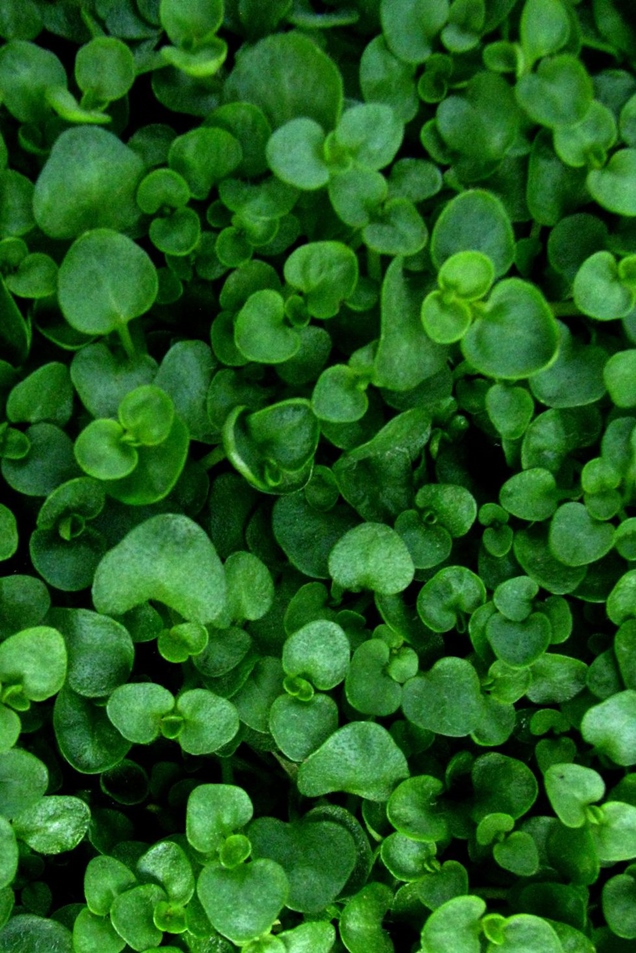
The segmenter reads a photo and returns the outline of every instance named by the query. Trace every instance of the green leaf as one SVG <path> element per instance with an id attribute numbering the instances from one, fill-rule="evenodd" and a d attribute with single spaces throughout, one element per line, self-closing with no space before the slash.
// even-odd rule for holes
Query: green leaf
<path id="1" fill-rule="evenodd" d="M 215 430 L 207 415 L 207 395 L 212 378 L 214 361 L 211 349 L 204 342 L 197 340 L 176 342 L 164 357 L 153 383 L 167 393 L 172 399 L 175 411 L 187 426 L 191 439 L 206 442 L 211 441 Z"/>
<path id="2" fill-rule="evenodd" d="M 112 925 L 125 942 L 135 950 L 140 951 L 160 943 L 163 935 L 154 924 L 153 912 L 156 904 L 167 898 L 164 890 L 156 884 L 145 884 L 131 889 L 118 895 L 111 906 L 110 913 Z"/>
<path id="3" fill-rule="evenodd" d="M 592 519 L 582 503 L 570 502 L 562 505 L 555 513 L 550 524 L 549 543 L 552 552 L 564 565 L 575 566 L 587 565 L 600 559 L 610 551 L 614 542 L 614 527 L 610 524 Z"/>
<path id="4" fill-rule="evenodd" d="M 97 916 L 87 908 L 81 909 L 73 924 L 73 953 L 89 953 L 93 950 L 98 948 L 104 953 L 119 953 L 124 942 L 107 918 Z"/>
<path id="5" fill-rule="evenodd" d="M 98 707 L 66 687 L 56 698 L 53 717 L 56 740 L 64 757 L 75 770 L 88 774 L 96 774 L 107 770 L 120 762 L 128 752 L 130 745 L 112 725 L 103 707 Z"/>
<path id="6" fill-rule="evenodd" d="M 561 160 L 570 166 L 581 168 L 589 166 L 597 167 L 606 160 L 607 153 L 617 141 L 617 130 L 614 115 L 607 106 L 593 100 L 583 120 L 572 126 L 561 126 L 556 129 L 554 135 L 554 147 Z"/>
<path id="7" fill-rule="evenodd" d="M 116 480 L 111 480 L 107 485 L 108 494 L 121 502 L 139 506 L 156 502 L 164 498 L 174 487 L 186 463 L 189 446 L 189 436 L 185 424 L 175 414 L 168 437 L 161 443 L 154 446 L 137 445 L 138 462 L 134 470 L 129 476 Z"/>
<path id="8" fill-rule="evenodd" d="M 478 316 L 461 341 L 462 352 L 467 360 L 479 371 L 487 376 L 515 380 L 531 376 L 549 366 L 556 357 L 558 344 L 558 326 L 546 301 L 537 287 L 517 278 L 501 281 L 495 288 Z"/>
<path id="9" fill-rule="evenodd" d="M 543 403 L 551 407 L 568 407 L 583 406 L 597 401 L 604 395 L 606 388 L 604 368 L 607 362 L 607 354 L 604 349 L 580 342 L 562 322 L 558 322 L 560 338 L 557 358 L 547 369 L 536 374 L 530 379 L 530 387 L 535 397 Z"/>
<path id="10" fill-rule="evenodd" d="M 439 270 L 445 261 L 457 252 L 470 250 L 479 251 L 491 260 L 495 269 L 495 274 L 499 277 L 508 271 L 514 258 L 514 239 L 509 218 L 502 203 L 492 193 L 479 189 L 472 189 L 455 196 L 444 208 L 435 225 L 431 239 L 431 255 L 436 266 Z"/>
<path id="11" fill-rule="evenodd" d="M 405 757 L 385 728 L 371 722 L 353 722 L 339 729 L 301 765 L 298 775 L 298 789 L 306 797 L 317 797 L 333 791 L 343 791 L 360 796 L 372 801 L 386 800 L 396 782 L 408 774 Z"/>
<path id="12" fill-rule="evenodd" d="M 219 697 L 206 689 L 196 688 L 185 692 L 178 697 L 176 710 L 184 719 L 183 727 L 179 734 L 179 743 L 184 751 L 192 755 L 209 754 L 217 750 L 232 740 L 239 729 L 239 717 L 235 707 L 229 700 Z"/>
<path id="13" fill-rule="evenodd" d="M 486 625 L 486 634 L 489 642 L 498 658 L 514 668 L 522 668 L 535 662 L 549 647 L 551 636 L 551 627 L 548 619 L 542 612 L 533 612 L 523 621 L 512 621 L 499 612 L 490 617 Z"/>
<path id="14" fill-rule="evenodd" d="M 55 854 L 74 849 L 81 841 L 87 832 L 90 818 L 90 810 L 84 801 L 77 797 L 63 796 L 43 797 L 37 804 L 20 812 L 13 820 L 13 826 L 16 836 L 27 844 L 34 850 L 42 854 Z"/>
<path id="15" fill-rule="evenodd" d="M 210 853 L 220 848 L 227 837 L 247 825 L 253 816 L 253 808 L 249 797 L 243 789 L 233 785 L 217 784 L 201 784 L 193 789 L 188 799 L 186 818 L 186 832 L 189 843 L 197 850 L 203 853 Z"/>
<path id="16" fill-rule="evenodd" d="M 142 159 L 113 134 L 102 129 L 88 126 L 65 130 L 55 141 L 49 157 L 36 182 L 33 205 L 36 222 L 45 234 L 53 238 L 74 238 L 89 229 L 105 228 L 126 230 L 135 226 L 140 214 L 135 199 L 137 187 L 144 170 Z"/>
<path id="17" fill-rule="evenodd" d="M 433 856 L 432 847 L 426 843 L 419 842 L 396 831 L 384 839 L 381 846 L 380 855 L 384 865 L 396 879 L 409 882 L 415 882 L 428 872 L 428 866 Z"/>
<path id="18" fill-rule="evenodd" d="M 500 162 L 512 147 L 519 130 L 521 114 L 510 85 L 502 78 L 491 72 L 476 73 L 461 94 L 447 96 L 439 105 L 436 116 L 437 128 L 447 146 L 461 156 L 457 164 L 458 175 L 469 180 L 481 179 L 485 170 L 492 168 L 492 164 Z"/>
<path id="19" fill-rule="evenodd" d="M 350 646 L 348 638 L 342 628 L 334 622 L 322 619 L 318 619 L 303 626 L 291 635 L 283 645 L 282 660 L 284 671 L 291 676 L 301 676 L 310 680 L 315 687 L 322 691 L 328 691 L 340 683 L 346 675 L 350 657 Z"/>
<path id="20" fill-rule="evenodd" d="M 636 298 L 634 290 L 621 282 L 615 257 L 608 251 L 599 251 L 584 260 L 576 274 L 573 287 L 575 304 L 586 314 L 598 320 L 605 321 L 627 316 L 633 308 Z"/>
<path id="21" fill-rule="evenodd" d="M 634 594 L 636 587 L 636 570 L 630 570 L 620 577 L 609 594 L 606 607 L 608 618 L 618 626 L 628 619 L 634 616 Z"/>
<path id="22" fill-rule="evenodd" d="M 57 86 L 66 86 L 67 78 L 63 65 L 54 53 L 35 44 L 21 39 L 12 39 L 2 47 L 0 54 L 0 91 L 4 104 L 12 115 L 21 123 L 35 123 L 45 120 L 49 114 L 46 98 L 46 89 Z"/>
<path id="23" fill-rule="evenodd" d="M 443 293 L 454 295 L 468 302 L 477 300 L 485 296 L 490 289 L 495 277 L 494 267 L 491 259 L 486 255 L 477 251 L 461 251 L 446 259 L 439 270 L 438 279 L 439 286 Z"/>
<path id="24" fill-rule="evenodd" d="M 353 228 L 360 228 L 369 224 L 372 218 L 378 211 L 381 205 L 388 198 L 388 184 L 386 179 L 381 173 L 353 164 L 341 170 L 334 170 L 329 182 L 328 193 L 333 208 L 341 221 Z"/>
<path id="25" fill-rule="evenodd" d="M 383 524 L 368 522 L 349 530 L 336 544 L 329 555 L 329 570 L 334 581 L 344 588 L 353 591 L 364 589 L 370 589 L 383 594 L 390 595 L 404 590 L 413 579 L 414 567 L 406 545 L 395 531 Z"/>
<path id="26" fill-rule="evenodd" d="M 306 295 L 306 304 L 311 316 L 322 319 L 331 318 L 338 314 L 342 301 L 352 295 L 358 280 L 358 264 L 357 259 L 351 249 L 340 242 L 332 241 L 310 242 L 298 248 L 285 260 L 284 273 L 286 281 Z"/>
<path id="27" fill-rule="evenodd" d="M 555 811 L 562 823 L 568 827 L 577 828 L 583 826 L 587 819 L 586 807 L 602 799 L 605 792 L 605 785 L 599 773 L 580 764 L 553 764 L 545 773 L 546 792 Z"/>
<path id="28" fill-rule="evenodd" d="M 362 643 L 355 651 L 346 676 L 345 688 L 347 700 L 356 710 L 368 715 L 386 716 L 396 711 L 400 705 L 402 694 L 400 686 L 386 670 L 392 657 L 390 648 L 382 639 L 372 638 Z"/>
<path id="29" fill-rule="evenodd" d="M 129 238 L 105 227 L 86 232 L 71 246 L 62 263 L 59 274 L 59 300 L 66 319 L 75 329 L 88 334 L 106 334 L 123 327 L 132 319 L 148 311 L 155 299 L 158 291 L 158 282 L 156 270 L 146 253 Z"/>
<path id="30" fill-rule="evenodd" d="M 636 367 L 636 349 L 630 349 L 613 354 L 607 362 L 603 370 L 603 378 L 611 399 L 616 406 L 622 408 L 628 408 L 636 405 L 636 394 L 634 390 L 634 374 Z"/>
<path id="31" fill-rule="evenodd" d="M 270 929 L 287 900 L 289 892 L 289 882 L 282 868 L 272 860 L 258 859 L 229 870 L 214 864 L 205 866 L 198 879 L 197 892 L 208 918 L 217 931 L 234 942 L 241 943 L 254 939 Z"/>
<path id="32" fill-rule="evenodd" d="M 155 446 L 165 441 L 170 433 L 174 417 L 174 407 L 171 399 L 163 390 L 153 385 L 142 385 L 126 395 L 119 407 L 119 418 L 122 425 L 128 433 L 134 438 L 135 442 L 144 446 Z"/>
<path id="33" fill-rule="evenodd" d="M 249 414 L 246 407 L 238 407 L 227 417 L 223 430 L 223 444 L 229 459 L 236 468 L 251 484 L 268 493 L 290 493 L 303 487 L 310 477 L 319 436 L 318 422 L 308 401 L 302 398 L 292 398 Z"/>
<path id="34" fill-rule="evenodd" d="M 493 953 L 497 950 L 503 953 L 544 953 L 563 953 L 564 948 L 561 944 L 555 931 L 545 919 L 529 914 L 518 914 L 507 919 L 503 924 L 501 940 L 497 936 L 497 942 L 489 943 L 487 953 Z"/>
<path id="35" fill-rule="evenodd" d="M 116 37 L 96 37 L 77 51 L 75 62 L 75 78 L 78 86 L 87 98 L 94 104 L 100 104 L 119 99 L 124 96 L 132 86 L 135 78 L 135 63 L 133 55 L 127 45 Z"/>
<path id="36" fill-rule="evenodd" d="M 266 151 L 268 165 L 278 178 L 292 186 L 305 190 L 316 190 L 326 185 L 329 180 L 329 168 L 324 157 L 325 132 L 315 120 L 305 117 L 298 117 L 287 122 L 274 132 L 268 141 Z"/>
<path id="37" fill-rule="evenodd" d="M 557 507 L 557 489 L 554 477 L 550 471 L 540 467 L 532 467 L 516 474 L 503 484 L 500 491 L 500 503 L 511 514 L 525 520 L 535 521 L 548 519 L 553 515 Z"/>
<path id="38" fill-rule="evenodd" d="M 542 60 L 536 73 L 523 76 L 516 85 L 515 92 L 519 104 L 535 122 L 553 129 L 563 126 L 570 126 L 582 121 L 591 105 L 593 94 L 592 82 L 583 65 L 571 54 L 563 54 Z"/>
<path id="39" fill-rule="evenodd" d="M 526 0 L 524 5 L 520 23 L 520 36 L 524 57 L 529 66 L 545 56 L 556 53 L 566 45 L 570 36 L 570 20 L 562 0 Z"/>
<path id="40" fill-rule="evenodd" d="M 363 240 L 370 249 L 378 254 L 399 255 L 407 256 L 417 254 L 425 245 L 428 239 L 428 229 L 414 204 L 409 199 L 399 197 L 388 199 L 382 209 L 373 213 L 371 222 L 363 228 Z"/>
<path id="41" fill-rule="evenodd" d="M 58 362 L 49 362 L 34 371 L 12 389 L 7 400 L 6 411 L 7 419 L 12 423 L 37 423 L 41 421 L 48 421 L 62 427 L 68 422 L 72 412 L 72 388 L 67 366 Z"/>
<path id="42" fill-rule="evenodd" d="M 26 323 L 11 294 L 7 289 L 4 281 L 0 276 L 0 344 L 2 345 L 5 357 L 10 360 L 16 365 L 22 364 L 29 351 L 31 339 L 30 326 Z"/>
<path id="43" fill-rule="evenodd" d="M 264 289 L 253 293 L 239 312 L 236 318 L 234 330 L 235 343 L 241 353 L 249 360 L 267 364 L 277 364 L 291 359 L 300 348 L 300 338 L 297 330 L 285 324 L 285 309 L 283 297 L 276 290 Z"/>
<path id="44" fill-rule="evenodd" d="M 343 100 L 342 77 L 336 64 L 306 36 L 296 32 L 269 35 L 244 51 L 226 82 L 224 93 L 228 102 L 241 101 L 250 102 L 262 109 L 274 129 L 295 118 L 306 117 L 313 120 L 326 130 L 333 129 L 339 119 Z M 298 75 L 303 75 L 303 83 L 298 83 Z M 281 88 L 287 91 L 284 97 L 280 95 Z M 265 75 L 269 82 L 262 82 Z"/>
<path id="45" fill-rule="evenodd" d="M 242 150 L 238 141 L 229 132 L 220 128 L 200 127 L 174 139 L 170 146 L 168 158 L 170 168 L 179 174 L 186 182 L 193 198 L 203 200 L 207 198 L 212 187 L 235 170 L 242 160 Z"/>
<path id="46" fill-rule="evenodd" d="M 636 918 L 634 913 L 636 900 L 636 882 L 630 874 L 623 873 L 610 878 L 603 886 L 602 897 L 602 907 L 604 916 L 613 934 L 626 939 L 633 939 L 636 935 Z"/>
<path id="47" fill-rule="evenodd" d="M 285 903 L 289 909 L 311 914 L 317 913 L 333 902 L 345 885 L 354 867 L 356 858 L 355 844 L 350 833 L 342 825 L 326 820 L 303 820 L 289 825 L 275 818 L 264 817 L 253 820 L 246 832 L 252 845 L 253 856 L 257 859 L 263 857 L 274 861 L 282 867 L 289 882 L 289 895 Z"/>
<path id="48" fill-rule="evenodd" d="M 420 591 L 417 602 L 418 613 L 425 624 L 435 632 L 447 632 L 454 628 L 465 629 L 465 615 L 469 615 L 485 602 L 486 596 L 485 588 L 480 578 L 470 570 L 463 566 L 448 566 L 438 571 Z"/>
<path id="49" fill-rule="evenodd" d="M 171 712 L 174 707 L 174 696 L 160 684 L 150 683 L 128 683 L 115 688 L 108 700 L 107 711 L 108 717 L 125 739 L 136 744 L 149 744 L 160 734 L 162 717 Z"/>
<path id="50" fill-rule="evenodd" d="M 627 148 L 616 151 L 602 169 L 593 169 L 587 174 L 586 184 L 592 196 L 603 208 L 621 215 L 636 216 L 636 200 L 634 196 L 634 189 L 636 182 L 636 149 Z"/>
<path id="51" fill-rule="evenodd" d="M 368 103 L 352 107 L 344 112 L 336 129 L 334 139 L 335 143 L 361 165 L 374 170 L 379 170 L 390 164 L 400 147 L 403 135 L 403 125 L 389 106 L 378 103 Z"/>
<path id="52" fill-rule="evenodd" d="M 421 64 L 431 55 L 434 38 L 447 21 L 449 10 L 449 0 L 386 0 L 380 0 L 380 14 L 383 32 L 387 44 L 397 58 L 407 63 Z"/>
<path id="53" fill-rule="evenodd" d="M 2 861 L 0 865 L 0 881 L 3 885 L 2 890 L 10 885 L 14 879 L 17 870 L 19 857 L 18 846 L 15 834 L 10 823 L 3 816 L 0 820 L 0 843 L 2 847 Z"/>
<path id="54" fill-rule="evenodd" d="M 19 685 L 25 696 L 32 701 L 42 701 L 57 693 L 61 688 L 66 677 L 67 655 L 63 638 L 57 630 L 47 626 L 39 626 L 26 629 L 11 636 L 0 644 L 0 679 L 5 687 Z M 47 659 L 47 664 L 44 668 L 41 663 L 43 657 Z"/>
<path id="55" fill-rule="evenodd" d="M 114 620 L 87 609 L 55 609 L 50 617 L 64 637 L 68 654 L 67 685 L 75 692 L 87 698 L 102 698 L 108 695 L 118 686 L 127 681 L 133 666 L 134 656 L 133 642 L 124 626 Z"/>
<path id="56" fill-rule="evenodd" d="M 393 953 L 394 945 L 388 933 L 382 929 L 382 922 L 391 905 L 392 893 L 387 885 L 378 882 L 367 885 L 348 901 L 342 913 L 339 923 L 340 932 L 344 944 L 349 953 Z"/>
<path id="57" fill-rule="evenodd" d="M 327 579 L 330 575 L 328 562 L 330 553 L 337 541 L 349 530 L 356 526 L 360 520 L 348 506 L 338 504 L 327 512 L 321 512 L 309 505 L 303 491 L 279 498 L 275 504 L 273 512 L 273 530 L 275 538 L 293 565 L 306 575 L 314 578 Z"/>
<path id="58" fill-rule="evenodd" d="M 382 286 L 381 307 L 381 334 L 375 357 L 373 382 L 378 386 L 401 392 L 410 390 L 442 368 L 446 360 L 446 348 L 429 340 L 420 323 L 420 310 L 422 290 L 421 279 L 404 271 L 402 260 L 395 258 L 387 269 Z"/>
<path id="59" fill-rule="evenodd" d="M 147 520 L 129 532 L 124 539 L 105 555 L 96 570 L 92 593 L 97 611 L 117 616 L 150 599 L 157 599 L 179 612 L 187 620 L 204 624 L 218 619 L 225 609 L 226 592 L 224 574 L 220 561 L 208 536 L 200 527 L 187 517 L 175 514 L 161 514 Z"/>
<path id="60" fill-rule="evenodd" d="M 139 877 L 143 882 L 157 882 L 163 887 L 171 901 L 176 904 L 186 904 L 194 894 L 195 886 L 195 880 L 190 862 L 183 848 L 173 841 L 163 840 L 156 843 L 139 858 L 136 865 L 136 870 Z"/>
<path id="61" fill-rule="evenodd" d="M 376 36 L 365 48 L 360 61 L 360 84 L 365 101 L 383 103 L 391 107 L 398 118 L 407 123 L 417 115 L 418 105 L 414 80 L 414 67 L 399 60 L 388 48 L 383 36 Z"/>
<path id="62" fill-rule="evenodd" d="M 451 899 L 434 910 L 425 922 L 421 935 L 422 953 L 443 953 L 451 947 L 459 953 L 478 953 L 481 948 L 480 937 L 481 929 L 480 920 L 486 909 L 486 903 L 479 897 L 469 895 Z"/>
<path id="63" fill-rule="evenodd" d="M 534 403 L 531 396 L 525 388 L 509 386 L 509 384 L 497 383 L 490 387 L 486 395 L 486 409 L 491 421 L 501 436 L 508 440 L 516 440 L 523 436 L 534 414 Z M 531 380 L 550 372 L 550 369 L 534 376 Z"/>
<path id="64" fill-rule="evenodd" d="M 20 813 L 33 807 L 38 804 L 47 790 L 49 779 L 48 770 L 42 761 L 29 752 L 19 748 L 14 748 L 0 754 L 0 815 L 10 820 Z"/>
<path id="65" fill-rule="evenodd" d="M 114 355 L 104 343 L 94 343 L 81 348 L 73 357 L 70 370 L 72 382 L 87 410 L 96 418 L 116 417 L 120 402 L 127 393 L 139 386 L 151 383 L 157 371 L 156 362 L 147 355 L 140 356 L 130 359 L 123 354 Z"/>
<path id="66" fill-rule="evenodd" d="M 625 803 L 621 801 L 608 801 L 601 808 L 602 814 L 597 825 L 591 825 L 590 829 L 600 862 L 611 863 L 626 860 L 633 860 L 636 856 L 636 808 L 630 803 Z"/>
<path id="67" fill-rule="evenodd" d="M 488 814 L 497 813 L 506 813 L 517 819 L 527 812 L 535 802 L 538 794 L 538 786 L 535 776 L 527 765 L 517 759 L 493 752 L 478 757 L 472 768 L 472 779 L 475 797 L 471 815 L 477 823 Z"/>
<path id="68" fill-rule="evenodd" d="M 134 471 L 137 466 L 139 458 L 137 449 L 125 440 L 126 435 L 123 427 L 116 421 L 108 419 L 94 420 L 79 434 L 74 446 L 75 457 L 84 472 L 95 479 L 104 480 L 112 480 L 124 478 Z"/>
<path id="69" fill-rule="evenodd" d="M 322 921 L 304 922 L 293 929 L 284 931 L 276 936 L 285 944 L 286 953 L 330 953 L 335 941 L 335 930 L 332 924 Z"/>
<path id="70" fill-rule="evenodd" d="M 47 496 L 61 484 L 79 475 L 78 467 L 74 460 L 72 443 L 67 434 L 55 425 L 47 423 L 37 423 L 28 428 L 23 438 L 27 446 L 23 448 L 22 441 L 11 446 L 11 452 L 5 454 L 1 462 L 2 476 L 11 487 L 21 493 L 31 496 Z"/>
<path id="71" fill-rule="evenodd" d="M 186 9 L 176 0 L 161 0 L 159 8 L 159 16 L 161 25 L 172 42 L 178 46 L 188 47 L 197 46 L 205 42 L 216 33 L 222 23 L 223 17 L 223 0 L 194 0 Z"/>
<path id="72" fill-rule="evenodd" d="M 318 419 L 336 423 L 350 423 L 362 419 L 368 408 L 368 400 L 365 393 L 366 381 L 355 370 L 346 365 L 332 365 L 320 374 L 312 395 L 312 408 Z"/>
<path id="73" fill-rule="evenodd" d="M 14 917 L 0 929 L 0 952 L 5 953 L 17 953 L 22 950 L 32 953 L 74 953 L 72 935 L 68 929 L 58 921 L 26 913 L 20 917 Z"/>
<path id="74" fill-rule="evenodd" d="M 481 720 L 483 704 L 476 671 L 467 660 L 447 655 L 436 662 L 428 672 L 417 675 L 405 683 L 403 691 L 402 708 L 408 720 L 419 727 L 450 737 L 462 737 L 473 732 Z"/>
<path id="75" fill-rule="evenodd" d="M 0 13 L 0 34 L 7 40 L 15 39 L 34 40 L 44 27 L 37 6 L 30 0 L 24 4 L 19 0 L 9 0 L 3 4 Z"/>
<path id="76" fill-rule="evenodd" d="M 287 694 L 282 695 L 275 699 L 269 711 L 268 722 L 269 729 L 281 752 L 292 761 L 303 761 L 324 743 L 338 728 L 338 708 L 336 702 L 328 695 L 316 693 L 305 701 Z"/>
<path id="77" fill-rule="evenodd" d="M 581 724 L 581 732 L 586 742 L 608 757 L 617 764 L 627 766 L 636 763 L 636 691 L 630 689 L 616 693 L 599 704 L 593 706 L 586 711 Z"/>
<path id="78" fill-rule="evenodd" d="M 17 550 L 19 541 L 17 524 L 15 516 L 11 510 L 2 504 L 0 504 L 0 562 L 12 557 Z"/>
<path id="79" fill-rule="evenodd" d="M 416 842 L 433 843 L 445 839 L 448 835 L 448 824 L 443 805 L 436 802 L 443 789 L 443 784 L 436 777 L 420 775 L 407 779 L 396 787 L 387 803 L 387 816 L 392 825 L 400 834 L 410 837 Z"/>
<path id="80" fill-rule="evenodd" d="M 16 272 L 8 277 L 7 282 L 10 291 L 23 298 L 39 299 L 48 297 L 56 293 L 58 268 L 56 262 L 48 255 L 39 252 L 35 252 L 25 256 L 20 263 Z"/>

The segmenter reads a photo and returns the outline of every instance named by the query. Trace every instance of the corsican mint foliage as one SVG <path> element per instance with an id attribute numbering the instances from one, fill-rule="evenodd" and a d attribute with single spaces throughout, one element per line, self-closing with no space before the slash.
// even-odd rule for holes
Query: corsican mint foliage
<path id="1" fill-rule="evenodd" d="M 629 953 L 636 949 L 636 16 L 630 0 L 0 0 L 0 953 Z"/>

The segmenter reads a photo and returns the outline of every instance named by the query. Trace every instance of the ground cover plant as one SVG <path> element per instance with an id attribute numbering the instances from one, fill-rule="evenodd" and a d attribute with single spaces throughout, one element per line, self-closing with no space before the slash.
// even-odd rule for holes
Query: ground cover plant
<path id="1" fill-rule="evenodd" d="M 626 953 L 636 950 L 636 23 L 629 0 L 4 0 L 0 2 L 0 953 L 344 953 Z"/>

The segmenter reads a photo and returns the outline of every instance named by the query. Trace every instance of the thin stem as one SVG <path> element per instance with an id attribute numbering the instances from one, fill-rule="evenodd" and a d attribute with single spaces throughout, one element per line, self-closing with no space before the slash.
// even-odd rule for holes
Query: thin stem
<path id="1" fill-rule="evenodd" d="M 198 461 L 201 466 L 206 470 L 210 469 L 226 458 L 226 454 L 222 445 L 219 445 L 213 450 Z"/>
<path id="2" fill-rule="evenodd" d="M 234 774 L 232 760 L 230 757 L 221 757 L 220 760 L 221 764 L 222 780 L 223 783 L 232 785 L 234 782 Z"/>
<path id="3" fill-rule="evenodd" d="M 137 358 L 137 353 L 127 324 L 122 324 L 117 327 L 117 332 L 123 347 L 129 359 L 133 361 Z"/>
<path id="4" fill-rule="evenodd" d="M 506 900 L 508 897 L 508 892 L 506 889 L 490 888 L 481 888 L 477 887 L 475 888 L 471 888 L 471 893 L 486 899 L 497 899 Z"/>
<path id="5" fill-rule="evenodd" d="M 368 248 L 367 253 L 367 268 L 369 277 L 379 282 L 382 280 L 381 259 L 379 253 Z"/>
<path id="6" fill-rule="evenodd" d="M 550 304 L 550 306 L 555 317 L 568 316 L 580 316 L 584 314 L 574 302 L 564 301 L 566 302 L 554 302 Z"/>

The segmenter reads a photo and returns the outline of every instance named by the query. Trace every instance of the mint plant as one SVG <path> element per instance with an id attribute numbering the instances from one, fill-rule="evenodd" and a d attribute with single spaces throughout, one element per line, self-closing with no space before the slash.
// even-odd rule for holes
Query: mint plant
<path id="1" fill-rule="evenodd" d="M 608 0 L 0 0 L 0 953 L 450 953 L 620 953 L 636 942 L 636 232 L 636 30 L 629 4 Z"/>

